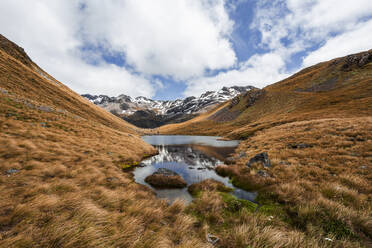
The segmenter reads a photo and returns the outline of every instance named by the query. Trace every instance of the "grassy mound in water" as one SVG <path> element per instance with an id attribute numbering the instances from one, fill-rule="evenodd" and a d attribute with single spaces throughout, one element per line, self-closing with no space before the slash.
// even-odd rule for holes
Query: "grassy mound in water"
<path id="1" fill-rule="evenodd" d="M 165 168 L 161 168 L 151 175 L 147 176 L 145 179 L 145 181 L 154 187 L 159 188 L 183 188 L 187 186 L 186 182 L 181 176 L 174 172 L 166 169 Z"/>

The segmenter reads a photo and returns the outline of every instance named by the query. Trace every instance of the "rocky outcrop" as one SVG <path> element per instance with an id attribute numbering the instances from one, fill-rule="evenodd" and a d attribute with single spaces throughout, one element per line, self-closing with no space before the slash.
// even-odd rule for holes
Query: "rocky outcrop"
<path id="1" fill-rule="evenodd" d="M 264 94 L 264 90 L 257 89 L 253 89 L 241 95 L 236 97 L 233 99 L 232 100 L 229 106 L 229 108 L 233 108 L 236 105 L 242 102 L 243 102 L 244 106 L 247 108 L 251 106 Z"/>
<path id="2" fill-rule="evenodd" d="M 344 61 L 343 65 L 341 66 L 341 70 L 345 71 L 349 71 L 353 69 L 353 67 L 358 66 L 356 67 L 361 67 L 371 62 L 372 62 L 372 53 L 370 52 L 367 52 L 359 54 L 351 55 L 350 55 L 345 58 Z M 336 62 L 337 64 L 337 59 Z"/>
<path id="3" fill-rule="evenodd" d="M 154 187 L 159 188 L 183 188 L 187 186 L 186 182 L 181 176 L 174 172 L 168 169 L 164 168 L 159 168 L 158 170 L 151 175 L 147 176 L 145 179 L 145 181 Z"/>
<path id="4" fill-rule="evenodd" d="M 268 156 L 267 152 L 263 152 L 256 155 L 252 158 L 249 161 L 246 165 L 247 167 L 251 167 L 254 163 L 260 163 L 265 167 L 270 167 L 271 165 L 271 163 Z"/>
<path id="5" fill-rule="evenodd" d="M 17 45 L 6 38 L 2 35 L 0 33 L 0 50 L 3 50 L 4 52 L 18 60 L 25 65 L 30 67 L 32 64 L 33 63 L 29 56 L 26 53 L 23 48 Z"/>

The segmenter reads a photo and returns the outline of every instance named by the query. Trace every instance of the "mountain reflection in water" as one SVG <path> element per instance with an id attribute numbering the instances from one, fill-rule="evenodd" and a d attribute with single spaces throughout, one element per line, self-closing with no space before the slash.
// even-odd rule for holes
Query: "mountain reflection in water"
<path id="1" fill-rule="evenodd" d="M 233 152 L 236 146 L 221 146 L 221 142 L 219 142 L 219 146 L 215 147 L 210 145 L 192 144 L 162 145 L 154 144 L 160 153 L 157 155 L 142 161 L 141 166 L 136 168 L 133 173 L 134 173 L 135 182 L 146 185 L 154 190 L 159 198 L 165 198 L 171 202 L 178 198 L 184 199 L 187 202 L 191 202 L 192 198 L 186 188 L 180 189 L 155 189 L 144 181 L 145 178 L 153 173 L 159 168 L 165 168 L 174 171 L 184 178 L 188 185 L 188 186 L 194 183 L 197 183 L 209 178 L 214 179 L 223 183 L 227 186 L 236 189 L 231 193 L 240 198 L 253 201 L 257 193 L 248 192 L 240 189 L 237 189 L 230 183 L 228 178 L 219 176 L 214 170 L 217 165 L 223 164 L 223 159 Z"/>

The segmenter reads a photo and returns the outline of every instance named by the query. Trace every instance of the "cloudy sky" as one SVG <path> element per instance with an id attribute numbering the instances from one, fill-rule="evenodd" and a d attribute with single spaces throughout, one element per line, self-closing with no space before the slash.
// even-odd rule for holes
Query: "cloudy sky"
<path id="1" fill-rule="evenodd" d="M 372 48 L 372 0 L 187 0 L 0 0 L 0 33 L 23 47 L 35 62 L 54 77 L 79 93 L 107 94 L 113 97 L 122 93 L 133 96 L 141 95 L 158 99 L 173 99 L 191 95 L 199 95 L 208 90 L 217 90 L 223 86 L 242 85 L 253 85 L 260 88 L 284 78 L 304 67 L 326 60 Z"/>

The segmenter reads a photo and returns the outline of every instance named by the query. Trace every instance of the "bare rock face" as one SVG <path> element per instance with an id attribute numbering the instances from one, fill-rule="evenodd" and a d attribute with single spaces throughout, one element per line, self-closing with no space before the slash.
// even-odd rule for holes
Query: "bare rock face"
<path id="1" fill-rule="evenodd" d="M 351 55 L 347 56 L 345 60 L 343 66 L 342 64 L 341 70 L 345 71 L 349 71 L 353 69 L 353 66 L 356 66 L 361 67 L 367 64 L 372 61 L 372 53 L 368 52 L 366 52 L 361 54 Z"/>
<path id="2" fill-rule="evenodd" d="M 238 104 L 242 101 L 244 101 L 244 104 L 247 108 L 251 106 L 264 94 L 264 90 L 257 89 L 253 89 L 249 91 L 248 91 L 243 94 L 232 99 L 231 104 L 230 102 L 229 108 L 231 108 Z"/>
<path id="3" fill-rule="evenodd" d="M 165 168 L 159 168 L 158 170 L 151 175 L 146 177 L 145 181 L 154 187 L 159 188 L 183 188 L 187 186 L 186 182 L 181 176 L 174 172 Z"/>
<path id="4" fill-rule="evenodd" d="M 2 35 L 0 33 L 0 50 L 2 50 L 8 54 L 21 62 L 25 65 L 30 67 L 32 64 L 33 63 L 29 56 L 26 53 L 22 47 L 20 47 L 6 38 Z"/>

